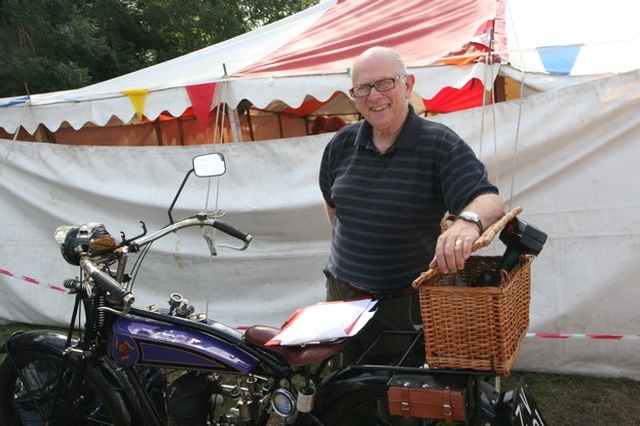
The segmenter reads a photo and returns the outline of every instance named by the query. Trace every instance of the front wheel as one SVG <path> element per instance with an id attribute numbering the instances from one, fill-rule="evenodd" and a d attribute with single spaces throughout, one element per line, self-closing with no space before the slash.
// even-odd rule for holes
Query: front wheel
<path id="1" fill-rule="evenodd" d="M 122 409 L 122 403 L 117 394 L 112 391 L 104 378 L 88 367 L 77 389 L 72 393 L 70 387 L 74 371 L 75 363 L 65 359 L 62 354 L 52 351 L 15 348 L 0 366 L 0 426 L 91 425 L 105 425 L 128 426 L 130 422 L 128 413 Z"/>

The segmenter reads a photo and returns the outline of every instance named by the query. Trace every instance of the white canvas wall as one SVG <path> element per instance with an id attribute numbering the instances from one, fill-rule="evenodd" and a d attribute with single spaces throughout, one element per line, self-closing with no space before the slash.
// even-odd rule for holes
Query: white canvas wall
<path id="1" fill-rule="evenodd" d="M 181 292 L 198 310 L 235 327 L 257 323 L 279 325 L 294 309 L 324 299 L 324 279 L 321 270 L 327 254 L 330 233 L 316 183 L 320 156 L 330 134 L 298 139 L 196 147 L 104 147 L 66 146 L 0 140 L 0 239 L 0 319 L 41 324 L 61 324 L 68 318 L 73 298 L 49 287 L 77 274 L 74 268 L 63 261 L 52 235 L 56 226 L 100 220 L 117 239 L 121 230 L 130 238 L 140 232 L 139 221 L 144 220 L 151 231 L 167 223 L 166 211 L 193 156 L 214 149 L 227 158 L 228 174 L 211 181 L 190 179 L 174 217 L 216 206 L 227 212 L 224 221 L 254 235 L 254 241 L 244 253 L 220 248 L 216 258 L 211 258 L 197 228 L 172 235 L 152 248 L 134 289 L 138 305 L 164 304 L 171 292 Z M 485 108 L 437 117 L 466 138 L 487 165 L 508 204 L 524 206 L 523 219 L 549 234 L 548 242 L 534 264 L 530 332 L 615 333 L 638 336 L 640 320 L 637 307 L 640 291 L 635 265 L 640 253 L 640 193 L 636 168 L 640 155 L 637 139 L 640 135 L 640 72 L 633 72 Z M 516 369 L 640 378 L 639 339 L 625 339 L 617 341 L 577 339 L 558 340 L 527 338 L 516 363 Z M 500 253 L 499 243 L 488 249 Z M 218 242 L 234 243 L 219 236 Z"/>

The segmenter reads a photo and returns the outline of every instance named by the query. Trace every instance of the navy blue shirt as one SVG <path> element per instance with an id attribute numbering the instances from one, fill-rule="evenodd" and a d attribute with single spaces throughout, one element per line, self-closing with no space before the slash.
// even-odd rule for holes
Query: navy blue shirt
<path id="1" fill-rule="evenodd" d="M 486 169 L 468 145 L 454 132 L 444 125 L 421 118 L 411 109 L 396 142 L 382 155 L 372 143 L 372 128 L 368 122 L 363 121 L 346 126 L 339 130 L 325 148 L 320 169 L 319 183 L 325 201 L 336 210 L 330 254 L 324 273 L 373 291 L 394 291 L 409 286 L 420 273 L 426 270 L 434 254 L 435 243 L 441 231 L 440 222 L 446 211 L 457 215 L 473 198 L 486 193 L 498 193 L 498 189 L 488 181 Z"/>

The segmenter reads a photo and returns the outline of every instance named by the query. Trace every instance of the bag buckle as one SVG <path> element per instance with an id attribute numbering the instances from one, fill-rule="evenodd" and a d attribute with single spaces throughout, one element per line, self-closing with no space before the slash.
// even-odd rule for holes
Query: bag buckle
<path id="1" fill-rule="evenodd" d="M 453 413 L 452 406 L 448 404 L 444 404 L 443 407 L 443 412 L 445 417 L 449 417 L 453 415 Z"/>

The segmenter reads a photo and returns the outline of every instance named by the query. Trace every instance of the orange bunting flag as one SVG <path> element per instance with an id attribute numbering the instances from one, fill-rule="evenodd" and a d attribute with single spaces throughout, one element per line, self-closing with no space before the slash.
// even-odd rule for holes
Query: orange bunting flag
<path id="1" fill-rule="evenodd" d="M 202 133 L 205 133 L 208 122 L 209 113 L 210 113 L 215 92 L 216 84 L 215 82 L 213 83 L 208 83 L 189 86 L 185 87 L 188 95 L 191 102 L 193 111 Z"/>
<path id="2" fill-rule="evenodd" d="M 146 99 L 148 93 L 148 89 L 132 89 L 128 90 L 122 90 L 121 93 L 129 97 L 129 98 L 140 121 L 144 120 L 143 119 L 144 107 Z"/>

